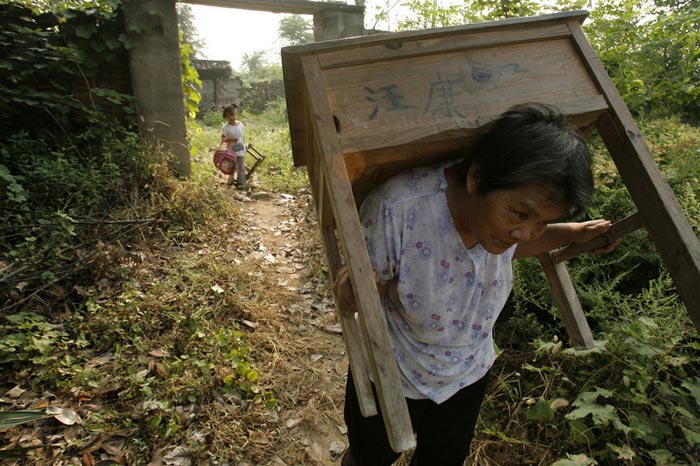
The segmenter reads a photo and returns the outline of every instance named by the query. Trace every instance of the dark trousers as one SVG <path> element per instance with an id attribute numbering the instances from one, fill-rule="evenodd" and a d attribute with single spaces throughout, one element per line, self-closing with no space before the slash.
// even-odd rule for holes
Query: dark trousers
<path id="1" fill-rule="evenodd" d="M 462 466 L 469 453 L 472 437 L 488 382 L 488 376 L 482 379 L 458 392 L 445 402 L 439 404 L 427 399 L 415 400 L 406 398 L 413 429 L 417 437 L 417 444 L 410 466 Z M 381 413 L 375 416 L 365 418 L 361 414 L 351 372 L 349 370 L 347 382 L 344 414 L 347 427 L 350 446 L 342 459 L 342 466 L 389 466 L 397 460 L 400 455 L 394 452 L 390 447 Z M 376 404 L 379 407 L 376 391 L 372 385 Z"/>

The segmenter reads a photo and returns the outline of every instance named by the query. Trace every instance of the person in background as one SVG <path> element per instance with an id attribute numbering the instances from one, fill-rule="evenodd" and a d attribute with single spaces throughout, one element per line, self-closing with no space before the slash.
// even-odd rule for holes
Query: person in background
<path id="1" fill-rule="evenodd" d="M 570 243 L 584 243 L 608 231 L 611 225 L 606 219 L 562 223 L 560 219 L 581 214 L 593 195 L 592 160 L 581 134 L 554 109 L 538 103 L 516 106 L 499 117 L 464 160 L 433 166 L 416 168 L 393 177 L 371 192 L 360 207 L 360 220 L 376 280 L 417 443 L 411 466 L 461 466 L 467 457 L 488 380 L 487 375 L 495 359 L 492 329 L 513 287 L 512 260 L 537 255 Z M 361 415 L 352 375 L 349 370 L 344 413 L 350 445 L 342 460 L 342 466 L 389 466 L 400 456 L 390 448 L 381 413 L 366 419 Z M 353 313 L 358 310 L 346 267 L 337 272 L 334 289 L 341 312 Z M 593 254 L 603 254 L 614 248 L 613 244 Z"/>
<path id="2" fill-rule="evenodd" d="M 237 120 L 238 105 L 234 104 L 227 106 L 223 109 L 223 118 L 227 121 L 223 127 L 221 138 L 221 143 L 225 143 L 227 148 L 232 150 L 237 155 L 236 167 L 235 171 L 229 175 L 228 181 L 228 185 L 232 185 L 235 183 L 238 187 L 242 187 L 246 183 L 245 161 L 246 147 L 244 142 L 245 134 L 245 129 L 243 123 Z"/>

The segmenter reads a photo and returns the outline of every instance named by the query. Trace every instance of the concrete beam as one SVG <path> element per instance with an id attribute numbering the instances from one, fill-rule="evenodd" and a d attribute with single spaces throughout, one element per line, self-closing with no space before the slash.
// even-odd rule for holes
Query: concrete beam
<path id="1" fill-rule="evenodd" d="M 364 15 L 365 7 L 360 5 L 349 5 L 344 3 L 301 0 L 183 0 L 184 3 L 211 6 L 270 12 L 275 13 L 286 13 L 304 15 L 315 15 L 320 12 L 325 11 L 335 11 L 345 13 L 352 13 Z"/>
<path id="2" fill-rule="evenodd" d="M 365 35 L 364 22 L 364 14 L 349 13 L 335 10 L 325 10 L 313 15 L 314 42 L 336 39 L 360 36 Z"/>

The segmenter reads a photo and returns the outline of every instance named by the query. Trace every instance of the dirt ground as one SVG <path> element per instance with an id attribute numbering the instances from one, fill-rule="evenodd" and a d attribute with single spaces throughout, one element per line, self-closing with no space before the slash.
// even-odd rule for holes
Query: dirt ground
<path id="1" fill-rule="evenodd" d="M 345 347 L 335 315 L 335 306 L 327 280 L 317 269 L 325 265 L 310 195 L 295 196 L 257 191 L 246 194 L 231 190 L 230 195 L 240 205 L 242 225 L 230 242 L 246 241 L 252 250 L 243 260 L 249 261 L 250 270 L 258 271 L 272 278 L 282 292 L 294 298 L 271 313 L 266 310 L 252 315 L 254 330 L 250 338 L 266 350 L 255 355 L 255 364 L 268 380 L 273 380 L 275 392 L 279 400 L 279 436 L 270 447 L 275 453 L 271 464 L 278 466 L 310 465 L 317 466 L 337 465 L 348 443 L 342 414 L 347 365 Z M 242 461 L 238 466 L 254 466 Z"/>

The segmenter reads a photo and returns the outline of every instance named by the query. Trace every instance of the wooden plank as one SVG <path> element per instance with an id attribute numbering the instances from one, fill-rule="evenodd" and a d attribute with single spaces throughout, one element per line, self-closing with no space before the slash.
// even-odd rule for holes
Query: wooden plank
<path id="1" fill-rule="evenodd" d="M 641 213 L 637 212 L 613 224 L 606 233 L 597 237 L 593 240 L 587 243 L 581 244 L 572 244 L 554 251 L 549 251 L 555 263 L 563 262 L 571 259 L 579 255 L 610 245 L 615 241 L 643 227 L 644 227 L 643 220 Z"/>
<path id="2" fill-rule="evenodd" d="M 376 406 L 369 378 L 369 368 L 365 351 L 363 347 L 358 325 L 354 315 L 349 315 L 339 308 L 337 308 L 338 315 L 342 330 L 350 366 L 361 412 L 364 417 L 374 416 L 378 412 Z M 329 263 L 331 280 L 333 282 L 342 263 L 334 230 L 326 227 L 321 229 L 321 233 Z"/>
<path id="3" fill-rule="evenodd" d="M 574 49 L 569 38 L 463 51 L 430 56 L 413 57 L 406 60 L 380 61 L 361 66 L 323 71 L 327 97 L 330 102 L 333 115 L 340 121 L 342 146 L 345 153 L 365 153 L 382 148 L 412 145 L 423 142 L 429 148 L 431 141 L 463 138 L 491 121 L 514 104 L 526 102 L 539 102 L 557 105 L 572 100 L 580 103 L 588 99 L 595 99 L 601 94 Z"/>
<path id="4" fill-rule="evenodd" d="M 337 306 L 336 311 L 342 329 L 343 337 L 350 367 L 354 376 L 353 380 L 361 413 L 366 417 L 376 415 L 378 411 L 374 399 L 369 378 L 369 368 L 355 316 L 347 314 Z M 318 156 L 308 167 L 308 173 L 318 216 L 320 231 L 329 265 L 331 283 L 334 282 L 342 262 L 340 253 L 335 235 L 334 221 L 321 166 L 322 157 Z"/>
<path id="5" fill-rule="evenodd" d="M 309 163 L 306 167 L 307 174 L 312 193 L 314 203 L 315 211 L 320 218 L 320 207 L 323 202 L 322 181 L 323 183 L 322 173 L 320 165 L 317 161 L 316 163 Z M 319 217 L 319 224 L 322 224 L 322 222 Z"/>
<path id="6" fill-rule="evenodd" d="M 545 28 L 550 24 L 565 23 L 572 21 L 577 21 L 582 23 L 590 12 L 583 10 L 574 10 L 576 11 L 565 12 L 529 17 L 515 18 L 493 21 L 484 21 L 454 26 L 426 29 L 422 30 L 373 34 L 366 36 L 319 42 L 295 46 L 284 47 L 281 52 L 299 56 L 310 55 L 322 55 L 326 53 L 338 51 L 348 51 L 359 48 L 369 48 L 375 45 L 383 46 L 394 49 L 397 42 L 404 44 L 412 40 L 429 40 L 441 37 L 454 37 L 479 34 L 496 29 L 503 30 L 532 27 Z"/>
<path id="7" fill-rule="evenodd" d="M 361 413 L 366 417 L 378 414 L 368 375 L 369 371 L 367 360 L 355 317 L 347 315 L 338 307 L 336 310 L 342 330 L 350 367 L 354 375 L 353 379 Z M 318 216 L 320 230 L 329 266 L 331 281 L 335 281 L 338 269 L 341 267 L 342 261 L 335 233 L 335 224 L 332 214 L 332 209 L 324 180 L 323 170 L 321 165 L 323 158 L 318 151 L 310 164 L 308 164 L 307 171 Z"/>
<path id="8" fill-rule="evenodd" d="M 292 148 L 294 166 L 299 167 L 305 165 L 310 158 L 310 152 L 313 146 L 313 142 L 310 136 L 310 128 L 306 126 L 308 118 L 308 111 L 305 97 L 305 89 L 303 85 L 304 81 L 301 68 L 300 57 L 287 53 L 283 50 L 281 55 L 283 70 L 283 78 L 284 82 L 286 106 L 290 133 L 290 140 Z"/>
<path id="9" fill-rule="evenodd" d="M 316 210 L 321 228 L 329 228 L 334 230 L 335 226 L 331 203 L 329 199 L 328 193 L 322 165 L 324 159 L 315 147 L 311 163 L 307 166 L 313 171 L 309 171 L 309 177 L 316 203 Z"/>
<path id="10" fill-rule="evenodd" d="M 319 145 L 319 151 L 324 160 L 323 166 L 324 176 L 328 182 L 328 190 L 342 245 L 349 260 L 347 266 L 360 311 L 359 316 L 379 401 L 391 447 L 398 452 L 408 450 L 416 445 L 396 363 L 393 354 L 384 312 L 379 299 L 353 196 L 342 155 L 342 150 L 324 90 L 326 86 L 323 80 L 317 58 L 311 56 L 301 59 L 315 142 Z"/>
<path id="11" fill-rule="evenodd" d="M 579 350 L 593 348 L 595 345 L 591 331 L 582 309 L 579 299 L 565 264 L 561 263 L 555 263 L 550 253 L 544 253 L 538 257 L 548 280 L 550 285 L 553 297 L 561 313 L 568 334 L 574 348 Z"/>
<path id="12" fill-rule="evenodd" d="M 375 147 L 370 150 L 350 151 L 345 149 L 345 159 L 350 179 L 354 182 L 362 177 L 373 176 L 373 169 L 395 166 L 405 169 L 418 165 L 430 164 L 445 160 L 464 157 L 487 128 L 489 124 L 497 118 L 499 113 L 479 116 L 472 122 L 461 122 L 462 127 L 450 126 L 460 123 L 454 121 L 448 122 L 434 124 L 428 129 L 436 132 L 421 140 L 412 140 L 410 133 L 412 129 L 407 122 L 407 128 L 403 131 L 398 128 L 382 126 L 382 133 L 393 139 L 390 144 L 395 142 L 401 145 L 390 145 L 386 147 Z M 608 109 L 607 104 L 603 96 L 599 94 L 578 100 L 559 100 L 556 105 L 567 117 L 570 122 L 585 132 L 591 126 L 595 124 L 600 115 Z M 503 110 L 509 107 L 509 104 L 503 104 Z M 404 141 L 395 141 L 401 137 Z"/>
<path id="13" fill-rule="evenodd" d="M 345 153 L 344 157 L 349 177 L 352 183 L 356 202 L 359 206 L 369 191 L 385 180 L 402 171 L 418 166 L 431 164 L 464 157 L 468 153 L 491 121 L 495 119 L 497 115 L 483 120 L 484 126 L 471 131 L 455 131 L 438 135 L 425 141 L 415 141 L 406 145 L 377 149 L 367 152 Z M 600 115 L 607 110 L 607 103 L 602 95 L 592 97 L 558 102 L 558 106 L 570 122 L 579 128 L 585 134 L 590 133 Z M 445 139 L 436 139 L 441 136 Z"/>
<path id="14" fill-rule="evenodd" d="M 583 21 L 589 13 L 584 11 L 577 11 L 530 18 L 520 18 L 490 22 L 483 22 L 460 26 L 421 31 L 385 34 L 315 43 L 299 46 L 286 47 L 281 50 L 292 148 L 295 167 L 306 165 L 311 148 L 305 144 L 309 142 L 303 137 L 307 130 L 304 126 L 305 121 L 303 117 L 307 103 L 301 98 L 305 84 L 301 72 L 301 58 L 305 56 L 318 55 L 322 60 L 328 54 L 336 54 L 336 62 L 328 61 L 327 66 L 335 66 L 343 60 L 342 55 L 346 53 L 350 56 L 357 56 L 363 48 L 370 47 L 384 48 L 402 53 L 400 49 L 409 49 L 408 44 L 417 41 L 424 41 L 417 48 L 441 39 L 445 45 L 452 40 L 459 40 L 460 36 L 476 36 L 480 34 L 498 35 L 498 31 L 505 31 L 532 28 L 541 28 L 544 34 L 559 35 L 555 25 L 569 21 Z M 513 40 L 526 40 L 521 36 L 513 35 Z M 555 27 L 549 32 L 550 25 Z M 402 46 L 397 49 L 399 42 Z"/>
<path id="15" fill-rule="evenodd" d="M 537 40 L 570 37 L 570 31 L 567 25 L 554 23 L 535 28 L 528 24 L 529 27 L 515 27 L 507 28 L 502 24 L 496 29 L 467 34 L 462 30 L 460 35 L 446 34 L 446 30 L 440 30 L 440 34 L 412 36 L 403 40 L 398 37 L 391 37 L 389 41 L 376 44 L 369 44 L 359 48 L 345 48 L 336 51 L 332 51 L 318 55 L 323 71 L 335 68 L 346 68 L 381 61 L 401 59 L 414 59 L 425 55 L 438 56 L 444 53 L 459 50 L 506 45 Z"/>
<path id="16" fill-rule="evenodd" d="M 671 189 L 659 171 L 646 145 L 643 137 L 621 97 L 587 40 L 579 24 L 571 23 L 570 27 L 579 50 L 590 68 L 592 74 L 608 100 L 611 110 L 600 119 L 598 129 L 636 206 L 643 217 L 645 226 L 649 231 L 695 327 L 700 333 L 700 257 L 700 242 L 691 227 Z"/>

